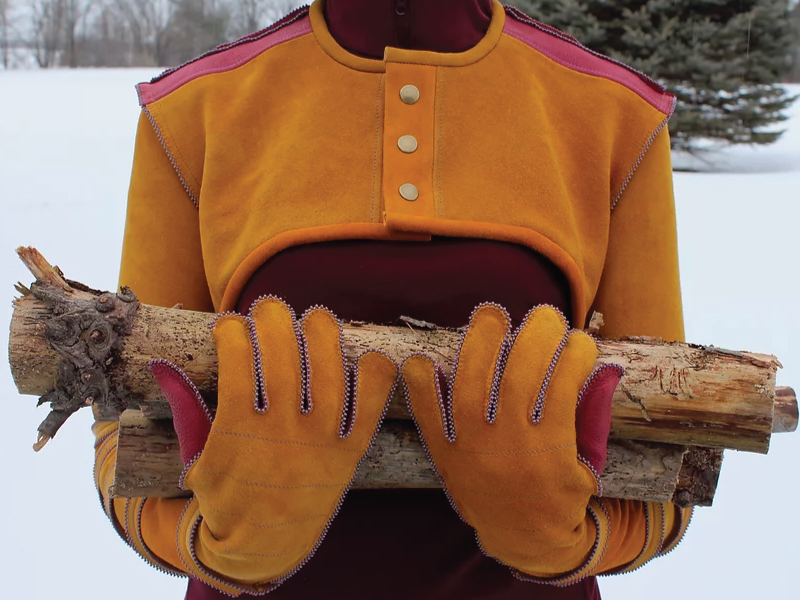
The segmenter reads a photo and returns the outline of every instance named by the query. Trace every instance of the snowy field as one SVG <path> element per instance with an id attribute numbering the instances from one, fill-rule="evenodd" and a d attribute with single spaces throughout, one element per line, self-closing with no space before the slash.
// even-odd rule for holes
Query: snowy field
<path id="1" fill-rule="evenodd" d="M 63 268 L 70 277 L 100 288 L 115 289 L 124 219 L 125 202 L 138 108 L 133 85 L 154 75 L 148 70 L 107 71 L 0 72 L 0 285 L 0 346 L 6 349 L 14 282 L 32 279 L 13 253 L 17 245 L 34 245 Z M 785 138 L 770 148 L 729 150 L 693 166 L 705 172 L 675 174 L 687 336 L 690 341 L 777 354 L 786 368 L 778 374 L 778 384 L 800 386 L 800 250 L 800 106 L 794 106 Z M 153 571 L 118 539 L 100 508 L 92 480 L 92 440 L 89 411 L 71 419 L 59 435 L 40 455 L 30 449 L 46 409 L 34 409 L 35 398 L 17 395 L 8 369 L 0 366 L 0 398 L 4 404 L 0 424 L 0 597 L 25 599 L 80 598 L 87 600 L 182 599 L 185 582 Z M 678 550 L 631 575 L 600 580 L 604 599 L 797 599 L 796 577 L 800 552 L 800 522 L 797 505 L 800 494 L 800 438 L 799 434 L 775 436 L 769 457 L 728 452 L 714 508 L 698 510 L 689 533 Z"/>

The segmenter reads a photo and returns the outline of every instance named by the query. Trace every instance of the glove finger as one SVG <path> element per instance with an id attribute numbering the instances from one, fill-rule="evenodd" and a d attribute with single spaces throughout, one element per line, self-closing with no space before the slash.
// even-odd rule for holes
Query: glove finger
<path id="1" fill-rule="evenodd" d="M 313 430 L 312 436 L 332 440 L 338 438 L 342 425 L 342 416 L 346 408 L 347 384 L 344 358 L 342 348 L 342 336 L 340 324 L 334 315 L 325 309 L 317 308 L 306 313 L 301 320 L 301 328 L 306 339 L 309 370 L 308 392 L 309 410 L 306 414 L 305 425 Z"/>
<path id="2" fill-rule="evenodd" d="M 606 460 L 608 436 L 610 432 L 612 399 L 617 386 L 624 374 L 624 370 L 619 364 L 603 364 L 595 369 L 581 391 L 576 412 L 576 424 L 577 446 L 579 456 L 590 465 L 598 477 L 603 472 Z"/>
<path id="3" fill-rule="evenodd" d="M 562 350 L 568 327 L 564 316 L 558 311 L 548 305 L 540 305 L 528 313 L 515 336 L 503 370 L 497 409 L 497 425 L 503 429 L 514 428 L 521 428 L 526 431 L 531 422 L 538 423 L 544 403 L 544 394 Z"/>
<path id="4" fill-rule="evenodd" d="M 488 415 L 493 412 L 496 369 L 501 357 L 509 331 L 510 319 L 504 308 L 493 304 L 485 304 L 478 307 L 472 316 L 469 327 L 460 347 L 452 389 L 452 413 L 456 432 L 462 432 L 469 438 L 473 438 L 473 433 L 485 429 Z M 441 390 L 445 395 L 448 390 Z"/>
<path id="5" fill-rule="evenodd" d="M 551 377 L 544 390 L 544 404 L 542 408 L 542 424 L 546 423 L 548 430 L 558 435 L 558 439 L 575 439 L 575 427 L 576 409 L 580 392 L 593 370 L 599 353 L 595 342 L 591 337 L 579 330 L 571 330 L 567 336 L 562 352 Z"/>
<path id="6" fill-rule="evenodd" d="M 271 420 L 277 419 L 293 429 L 299 426 L 299 420 L 302 415 L 301 411 L 306 408 L 307 378 L 308 371 L 305 342 L 299 334 L 299 330 L 293 310 L 280 299 L 273 297 L 265 297 L 257 302 L 252 308 L 250 314 L 254 326 L 260 357 L 260 376 L 262 380 L 262 388 L 265 392 L 266 409 Z"/>
<path id="7" fill-rule="evenodd" d="M 363 354 L 358 358 L 350 400 L 341 415 L 342 436 L 348 438 L 350 444 L 366 449 L 371 441 L 382 420 L 395 389 L 398 373 L 397 365 L 391 358 L 380 352 L 369 351 Z"/>
<path id="8" fill-rule="evenodd" d="M 231 425 L 235 425 L 252 416 L 254 411 L 259 405 L 259 392 L 255 369 L 255 357 L 249 321 L 243 316 L 231 313 L 220 316 L 213 325 L 213 331 L 219 364 L 218 405 L 215 420 L 215 426 L 227 428 Z"/>
<path id="9" fill-rule="evenodd" d="M 212 420 L 211 413 L 202 398 L 197 388 L 183 371 L 168 361 L 160 359 L 156 359 L 149 362 L 150 370 L 156 379 L 162 392 L 168 400 L 172 412 L 174 428 L 178 437 L 181 456 L 183 462 L 186 466 L 201 453 L 204 447 L 211 428 Z"/>
<path id="10" fill-rule="evenodd" d="M 406 358 L 401 365 L 401 370 L 408 409 L 420 430 L 425 442 L 431 450 L 449 441 L 454 441 L 455 435 L 453 428 L 451 407 L 443 393 L 441 380 L 439 376 L 440 369 L 431 358 L 423 354 L 415 354 Z"/>

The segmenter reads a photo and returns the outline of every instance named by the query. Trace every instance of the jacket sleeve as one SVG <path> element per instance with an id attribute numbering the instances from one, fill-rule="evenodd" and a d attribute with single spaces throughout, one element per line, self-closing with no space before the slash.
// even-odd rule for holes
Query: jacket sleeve
<path id="1" fill-rule="evenodd" d="M 655 137 L 622 193 L 612 206 L 607 255 L 600 284 L 591 310 L 602 313 L 605 323 L 600 332 L 601 337 L 652 336 L 671 341 L 684 341 L 684 328 L 678 262 L 676 221 L 668 129 L 664 127 Z M 656 557 L 672 550 L 680 541 L 688 526 L 692 512 L 691 508 L 682 509 L 672 504 L 602 498 L 601 502 L 609 517 L 610 535 L 604 558 L 597 569 L 598 573 L 616 573 L 634 570 Z"/>
<path id="2" fill-rule="evenodd" d="M 128 201 L 120 277 L 120 286 L 130 286 L 143 303 L 169 307 L 180 304 L 188 310 L 214 311 L 204 272 L 200 241 L 198 210 L 183 183 L 147 114 L 143 110 L 138 126 Z M 94 477 L 104 510 L 121 537 L 148 562 L 158 569 L 177 574 L 183 573 L 184 568 L 177 552 L 176 539 L 177 524 L 188 499 L 143 498 L 111 499 L 110 494 L 116 462 L 118 423 L 97 421 L 93 427 L 96 439 Z"/>

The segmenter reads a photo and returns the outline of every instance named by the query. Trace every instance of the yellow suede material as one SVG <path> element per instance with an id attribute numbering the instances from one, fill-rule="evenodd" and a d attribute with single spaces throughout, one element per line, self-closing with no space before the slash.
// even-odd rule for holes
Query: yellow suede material
<path id="1" fill-rule="evenodd" d="M 130 286 L 142 301 L 151 304 L 170 307 L 181 302 L 186 310 L 213 311 L 204 268 L 197 210 L 189 200 L 153 128 L 146 117 L 142 115 L 139 122 L 129 195 L 119 284 Z"/>
<path id="2" fill-rule="evenodd" d="M 633 571 L 643 566 L 658 555 L 661 551 L 667 526 L 665 518 L 669 505 L 655 502 L 645 502 L 646 522 L 646 540 L 635 559 L 628 563 L 614 569 L 611 568 L 615 555 L 610 555 L 600 566 L 600 570 L 607 573 L 623 573 Z M 616 556 L 621 556 L 621 551 Z"/>
<path id="3" fill-rule="evenodd" d="M 95 449 L 95 482 L 105 510 L 120 536 L 133 547 L 140 556 L 152 565 L 176 574 L 181 574 L 184 570 L 177 552 L 176 541 L 176 528 L 181 511 L 186 504 L 186 500 L 157 498 L 153 499 L 136 498 L 132 499 L 118 498 L 112 499 L 109 494 L 110 488 L 113 484 L 116 455 L 118 423 L 114 421 L 97 421 L 92 426 L 97 442 Z"/>
<path id="4" fill-rule="evenodd" d="M 402 215 L 427 218 L 434 218 L 434 185 L 431 166 L 434 161 L 435 125 L 436 67 L 387 63 L 385 78 L 385 97 L 383 171 L 384 221 L 393 215 Z M 414 85 L 419 89 L 420 99 L 411 106 L 401 100 L 400 89 L 406 85 Z M 419 144 L 413 153 L 404 153 L 398 146 L 398 138 L 405 135 L 413 135 Z M 412 201 L 402 198 L 399 191 L 400 186 L 409 182 L 418 188 L 419 197 Z"/>
<path id="5" fill-rule="evenodd" d="M 352 427 L 345 417 L 347 387 L 338 321 L 328 312 L 318 308 L 307 314 L 301 323 L 306 342 L 310 377 L 310 410 L 303 412 L 304 375 L 293 316 L 284 303 L 270 297 L 257 303 L 251 315 L 260 353 L 255 355 L 248 321 L 239 315 L 224 315 L 215 323 L 214 336 L 220 362 L 219 405 L 207 443 L 200 457 L 188 468 L 183 485 L 195 493 L 196 503 L 184 518 L 180 528 L 179 551 L 191 573 L 216 587 L 256 591 L 270 588 L 270 583 L 291 574 L 313 552 L 338 506 L 376 432 L 398 371 L 392 360 L 381 354 L 370 351 L 359 358 L 357 400 Z M 257 410 L 258 369 L 256 359 L 260 356 L 266 393 L 266 410 Z"/>
<path id="6" fill-rule="evenodd" d="M 137 532 L 142 544 L 146 547 L 152 558 L 153 562 L 161 562 L 178 571 L 186 571 L 179 556 L 176 541 L 176 524 L 186 504 L 186 499 L 149 498 L 144 500 L 138 508 L 139 514 L 138 519 L 139 527 Z"/>
<path id="7" fill-rule="evenodd" d="M 598 567 L 599 572 L 608 572 L 613 571 L 619 567 L 630 563 L 642 553 L 648 540 L 647 503 L 621 500 L 612 498 L 602 498 L 602 502 L 611 523 L 612 534 L 609 538 L 609 542 L 601 562 Z"/>
<path id="8" fill-rule="evenodd" d="M 665 128 L 656 137 L 612 213 L 606 261 L 601 281 L 592 309 L 602 313 L 605 323 L 599 332 L 602 337 L 614 338 L 644 335 L 677 341 L 685 340 L 678 264 L 676 222 L 673 194 L 669 137 Z M 664 550 L 654 545 L 651 535 L 644 549 L 644 536 L 648 528 L 644 502 L 604 499 L 608 506 L 612 524 L 609 548 L 598 572 L 627 571 L 642 565 Z M 690 520 L 692 509 L 680 509 L 669 503 L 662 505 L 666 516 L 665 533 L 671 549 L 682 539 Z M 671 518 L 674 513 L 680 514 L 681 518 Z"/>
<path id="9" fill-rule="evenodd" d="M 607 541 L 608 523 L 603 510 L 586 510 L 598 487 L 594 474 L 577 457 L 575 413 L 580 391 L 594 368 L 598 353 L 595 342 L 585 334 L 574 330 L 568 334 L 564 317 L 548 306 L 539 307 L 530 315 L 516 337 L 500 381 L 494 420 L 490 422 L 495 364 L 508 328 L 507 314 L 491 304 L 476 310 L 462 345 L 452 387 L 452 432 L 449 424 L 447 399 L 440 405 L 433 360 L 421 354 L 406 359 L 402 369 L 411 408 L 434 463 L 446 485 L 447 491 L 463 518 L 476 529 L 481 546 L 490 555 L 525 574 L 544 579 L 565 578 L 570 581 L 585 575 L 598 564 Z M 560 350 L 554 372 L 550 366 Z M 532 413 L 540 416 L 538 423 L 532 423 Z M 544 403 L 537 402 L 544 390 Z"/>
<path id="10" fill-rule="evenodd" d="M 310 7 L 312 32 L 275 45 L 238 68 L 199 76 L 145 106 L 163 143 L 157 173 L 172 185 L 164 185 L 159 205 L 147 205 L 137 193 L 129 202 L 142 205 L 131 209 L 133 214 L 150 211 L 154 220 L 199 203 L 198 221 L 172 220 L 172 227 L 191 230 L 195 270 L 201 260 L 214 306 L 218 310 L 230 310 L 246 280 L 264 260 L 287 245 L 353 237 L 385 238 L 430 235 L 481 237 L 522 243 L 550 258 L 568 277 L 574 295 L 572 322 L 582 326 L 603 275 L 613 218 L 610 208 L 642 157 L 642 167 L 652 162 L 644 178 L 635 173 L 617 209 L 647 210 L 671 191 L 660 184 L 669 177 L 669 163 L 647 160 L 648 140 L 668 117 L 636 93 L 611 79 L 584 74 L 554 61 L 501 30 L 506 17 L 500 3 L 495 3 L 492 24 L 482 43 L 462 54 L 387 49 L 384 61 L 355 57 L 337 45 L 326 29 L 319 0 Z M 172 271 L 156 268 L 148 255 L 122 273 L 135 284 L 140 278 L 151 277 L 150 286 L 171 288 Z M 400 86 L 412 84 L 420 89 L 420 101 L 406 106 L 399 97 Z M 415 135 L 420 145 L 414 153 L 404 154 L 396 146 L 398 135 Z M 410 202 L 399 197 L 398 184 L 412 182 L 420 191 L 420 199 Z M 143 248 L 133 237 L 146 234 L 146 228 L 132 229 L 124 262 L 134 262 L 134 248 Z M 133 190 L 145 185 L 135 180 L 152 178 L 151 170 L 135 169 Z M 151 132 L 148 142 L 161 143 Z"/>
<path id="11" fill-rule="evenodd" d="M 673 197 L 669 138 L 665 128 L 656 138 L 612 215 L 607 256 L 599 289 L 595 298 L 593 309 L 603 314 L 605 324 L 600 331 L 600 336 L 612 338 L 636 335 L 660 337 L 670 341 L 682 341 L 684 337 L 683 319 L 677 253 L 676 217 Z"/>
<path id="12" fill-rule="evenodd" d="M 670 552 L 675 549 L 682 539 L 689 526 L 692 517 L 693 507 L 682 508 L 672 505 L 667 505 L 667 515 L 670 515 L 669 507 L 673 516 L 671 522 L 668 519 L 666 530 L 667 532 L 661 552 L 662 555 Z"/>
<path id="13" fill-rule="evenodd" d="M 116 455 L 118 423 L 113 421 L 110 422 L 95 422 L 92 427 L 96 442 L 95 449 L 94 482 L 100 496 L 104 511 L 111 521 L 121 538 L 126 539 L 126 535 L 124 527 L 125 521 L 124 513 L 125 505 L 124 499 L 115 501 L 110 498 L 109 489 L 113 484 Z"/>

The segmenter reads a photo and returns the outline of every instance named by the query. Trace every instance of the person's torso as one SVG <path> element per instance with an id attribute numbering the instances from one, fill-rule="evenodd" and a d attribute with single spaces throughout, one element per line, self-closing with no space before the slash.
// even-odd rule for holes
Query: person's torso
<path id="1" fill-rule="evenodd" d="M 496 3 L 488 33 L 476 46 L 462 53 L 439 53 L 387 48 L 383 62 L 355 56 L 338 45 L 328 33 L 318 1 L 264 32 L 223 48 L 139 88 L 141 100 L 190 195 L 199 206 L 201 239 L 207 278 L 216 309 L 230 310 L 253 271 L 277 252 L 298 244 L 339 239 L 403 239 L 423 241 L 438 236 L 492 239 L 520 244 L 543 254 L 569 278 L 576 320 L 583 320 L 599 283 L 607 244 L 611 208 L 652 137 L 672 111 L 673 99 L 655 84 L 624 67 L 597 56 L 570 40 Z"/>

